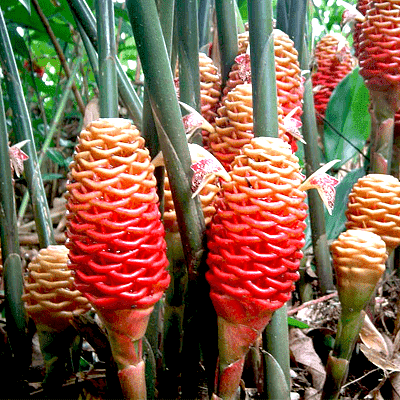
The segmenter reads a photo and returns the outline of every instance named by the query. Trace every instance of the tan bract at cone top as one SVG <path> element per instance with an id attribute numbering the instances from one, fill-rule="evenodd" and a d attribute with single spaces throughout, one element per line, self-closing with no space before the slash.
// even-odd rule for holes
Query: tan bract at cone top
<path id="1" fill-rule="evenodd" d="M 400 244 L 400 183 L 398 179 L 391 175 L 379 174 L 370 174 L 359 179 L 353 187 L 349 197 L 348 208 L 346 212 L 347 221 L 346 224 L 347 229 L 363 229 L 374 233 L 380 236 L 386 244 L 388 255 Z"/>

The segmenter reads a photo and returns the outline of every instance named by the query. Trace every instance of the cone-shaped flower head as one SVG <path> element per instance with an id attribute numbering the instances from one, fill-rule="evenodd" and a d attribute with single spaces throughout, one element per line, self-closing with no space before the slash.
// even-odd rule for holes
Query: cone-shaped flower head
<path id="1" fill-rule="evenodd" d="M 229 91 L 222 107 L 218 110 L 219 116 L 216 121 L 215 133 L 211 133 L 209 137 L 210 151 L 221 163 L 225 167 L 227 171 L 231 170 L 235 156 L 239 155 L 243 146 L 249 143 L 254 136 L 253 127 L 253 120 L 252 85 L 249 83 L 239 85 Z M 289 138 L 285 131 L 283 117 L 283 111 L 279 106 L 278 109 L 279 136 L 289 142 Z"/>
<path id="2" fill-rule="evenodd" d="M 210 268 L 206 275 L 211 287 L 211 297 L 218 315 L 231 322 L 251 326 L 258 330 L 260 321 L 285 303 L 290 297 L 295 282 L 299 276 L 297 271 L 302 257 L 301 249 L 304 244 L 304 232 L 307 207 L 304 201 L 306 193 L 298 189 L 303 180 L 297 157 L 293 154 L 289 145 L 279 138 L 256 138 L 243 147 L 243 155 L 236 158 L 231 173 L 232 182 L 222 182 L 222 196 L 208 232 L 208 241 L 209 253 L 207 261 Z"/>
<path id="3" fill-rule="evenodd" d="M 351 72 L 354 67 L 354 59 L 351 54 L 349 45 L 345 37 L 337 33 L 332 33 L 325 36 L 317 43 L 314 54 L 314 70 L 311 77 L 314 90 L 314 98 L 315 108 L 317 112 L 317 120 L 321 121 L 325 114 L 330 97 L 333 91 L 338 84 L 347 74 Z"/>
<path id="4" fill-rule="evenodd" d="M 368 3 L 366 8 L 365 19 L 361 26 L 361 33 L 359 39 L 358 57 L 360 66 L 360 73 L 363 77 L 368 88 L 375 91 L 386 91 L 387 89 L 400 86 L 400 66 L 399 62 L 400 52 L 400 2 L 397 0 L 378 0 Z"/>
<path id="5" fill-rule="evenodd" d="M 160 299 L 170 280 L 167 270 L 166 245 L 164 238 L 164 229 L 160 219 L 153 166 L 150 161 L 149 152 L 144 146 L 144 140 L 137 129 L 129 120 L 119 119 L 101 119 L 91 123 L 81 132 L 73 161 L 70 166 L 69 180 L 67 184 L 67 246 L 70 250 L 70 267 L 75 270 L 75 285 L 91 302 L 97 309 L 109 309 L 150 308 Z"/>
<path id="6" fill-rule="evenodd" d="M 343 312 L 360 312 L 366 305 L 385 269 L 385 262 L 387 258 L 385 242 L 376 234 L 372 232 L 360 229 L 351 229 L 344 232 L 332 243 L 331 248 L 333 263 L 335 269 L 339 296 L 342 306 Z"/>
<path id="7" fill-rule="evenodd" d="M 346 225 L 347 229 L 362 229 L 370 231 L 380 236 L 386 244 L 387 250 L 389 255 L 400 243 L 400 183 L 398 179 L 393 176 L 384 174 L 370 174 L 359 179 L 353 187 L 349 196 L 348 207 L 346 211 L 347 220 Z"/>
<path id="8" fill-rule="evenodd" d="M 22 298 L 25 303 L 25 308 L 27 312 L 37 325 L 38 329 L 54 331 L 61 331 L 70 326 L 69 321 L 76 315 L 82 314 L 91 308 L 89 301 L 83 296 L 81 292 L 75 289 L 73 284 L 74 280 L 73 273 L 67 266 L 68 258 L 68 249 L 63 245 L 51 245 L 46 248 L 41 249 L 28 266 L 24 284 L 24 294 Z"/>
<path id="9" fill-rule="evenodd" d="M 296 112 L 293 117 L 300 121 L 302 110 L 302 103 L 304 88 L 298 58 L 298 53 L 294 46 L 293 42 L 287 34 L 278 29 L 274 29 L 273 33 L 274 37 L 274 48 L 276 72 L 277 92 L 279 104 L 283 111 L 283 117 L 287 116 L 290 112 L 298 107 Z M 225 98 L 228 92 L 239 84 L 251 82 L 251 76 L 250 65 L 246 68 L 245 64 L 246 60 L 245 54 L 249 45 L 249 32 L 247 31 L 238 35 L 239 50 L 238 54 L 243 56 L 238 58 L 236 64 L 234 62 L 223 92 Z"/>

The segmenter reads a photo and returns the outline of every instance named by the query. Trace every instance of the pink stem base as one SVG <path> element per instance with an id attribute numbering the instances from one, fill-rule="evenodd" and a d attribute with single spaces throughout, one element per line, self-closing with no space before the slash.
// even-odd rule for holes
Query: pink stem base
<path id="1" fill-rule="evenodd" d="M 97 310 L 99 316 L 106 327 L 111 348 L 114 359 L 118 367 L 118 374 L 124 396 L 125 399 L 136 400 L 146 399 L 145 364 L 142 357 L 142 339 L 145 333 L 153 307 L 145 309 L 109 310 Z"/>

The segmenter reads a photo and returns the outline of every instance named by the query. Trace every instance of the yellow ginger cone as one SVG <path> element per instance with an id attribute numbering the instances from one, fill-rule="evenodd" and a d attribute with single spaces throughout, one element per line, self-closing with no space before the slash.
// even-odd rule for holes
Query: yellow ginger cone
<path id="1" fill-rule="evenodd" d="M 245 144 L 249 144 L 254 135 L 253 130 L 253 117 L 252 86 L 249 82 L 237 86 L 228 93 L 222 107 L 218 110 L 219 116 L 216 121 L 215 133 L 210 133 L 209 139 L 210 149 L 212 153 L 221 163 L 227 171 L 231 171 L 231 166 L 236 156 L 240 154 L 242 148 Z M 279 136 L 286 141 L 290 141 L 285 132 L 283 117 L 283 110 L 278 106 Z"/>
<path id="2" fill-rule="evenodd" d="M 353 187 L 349 197 L 348 207 L 346 211 L 347 220 L 346 225 L 347 229 L 364 229 L 372 232 L 380 236 L 386 244 L 388 255 L 400 244 L 400 183 L 398 179 L 390 175 L 382 174 L 369 174 L 359 179 Z"/>
<path id="3" fill-rule="evenodd" d="M 28 274 L 25 280 L 24 289 L 25 293 L 22 298 L 25 303 L 25 307 L 27 312 L 35 322 L 38 329 L 53 331 L 62 331 L 70 325 L 69 321 L 74 315 L 78 315 L 87 311 L 91 308 L 89 301 L 82 295 L 82 293 L 74 288 L 74 281 L 73 272 L 67 267 L 68 257 L 68 249 L 63 245 L 52 245 L 48 247 L 40 250 L 38 254 L 31 262 L 28 266 Z"/>
<path id="4" fill-rule="evenodd" d="M 376 287 L 385 270 L 385 263 L 388 257 L 385 242 L 375 233 L 360 229 L 351 229 L 342 233 L 331 245 L 333 264 L 336 273 L 338 293 L 341 305 L 341 316 L 338 325 L 334 348 L 328 358 L 326 369 L 327 377 L 321 399 L 338 399 L 340 391 L 346 377 L 351 356 L 360 330 L 364 320 L 364 314 L 363 310 L 372 297 Z"/>
<path id="5" fill-rule="evenodd" d="M 91 307 L 89 302 L 80 292 L 74 288 L 74 281 L 73 272 L 68 267 L 68 249 L 63 245 L 51 245 L 46 248 L 41 249 L 37 256 L 28 264 L 28 274 L 25 278 L 24 293 L 22 299 L 25 303 L 25 307 L 28 314 L 35 322 L 38 333 L 41 351 L 45 362 L 46 374 L 42 384 L 43 389 L 57 392 L 72 371 L 65 366 L 70 364 L 70 347 L 77 334 L 69 322 L 74 316 L 87 312 Z"/>

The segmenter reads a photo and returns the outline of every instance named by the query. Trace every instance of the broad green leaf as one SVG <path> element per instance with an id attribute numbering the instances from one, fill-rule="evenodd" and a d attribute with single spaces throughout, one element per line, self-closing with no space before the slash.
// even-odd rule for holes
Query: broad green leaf
<path id="1" fill-rule="evenodd" d="M 369 93 L 364 83 L 363 79 L 359 74 L 359 68 L 356 68 L 341 81 L 333 92 L 329 101 L 326 113 L 326 121 L 324 131 L 324 140 L 325 152 L 327 161 L 340 158 L 341 162 L 335 165 L 336 170 L 359 152 L 357 149 L 362 150 L 370 134 L 370 115 L 368 110 L 369 104 Z"/>
<path id="2" fill-rule="evenodd" d="M 30 0 L 19 0 L 19 1 L 26 9 L 29 13 L 31 13 L 30 2 Z"/>
<path id="3" fill-rule="evenodd" d="M 288 325 L 294 327 L 300 328 L 301 329 L 305 329 L 309 328 L 309 325 L 292 317 L 288 317 Z"/>
<path id="4" fill-rule="evenodd" d="M 345 231 L 345 225 L 346 219 L 345 212 L 347 208 L 348 198 L 353 186 L 357 181 L 360 178 L 365 175 L 365 170 L 362 168 L 348 172 L 341 182 L 336 186 L 336 190 L 335 205 L 331 216 L 325 211 L 326 226 L 327 240 L 333 240 L 337 238 L 341 232 Z"/>

